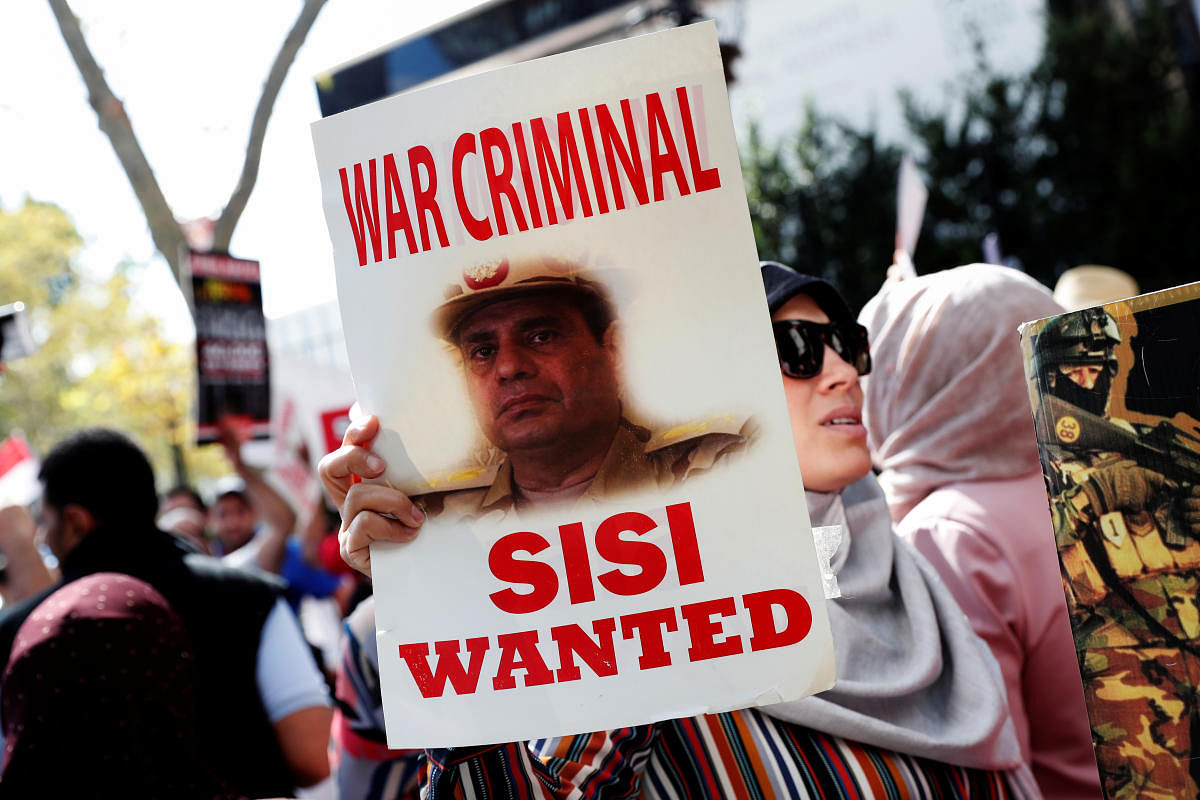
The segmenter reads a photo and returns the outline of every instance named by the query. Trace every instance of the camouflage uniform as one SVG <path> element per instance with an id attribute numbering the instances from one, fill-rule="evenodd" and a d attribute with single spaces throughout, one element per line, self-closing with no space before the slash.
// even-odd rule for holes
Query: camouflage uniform
<path id="1" fill-rule="evenodd" d="M 1162 534 L 1172 526 L 1167 499 L 1143 511 L 1102 511 L 1086 486 L 1091 470 L 1120 459 L 1114 453 L 1071 453 L 1064 451 L 1064 459 L 1054 463 L 1067 488 L 1052 498 L 1052 515 L 1089 709 L 1104 704 L 1104 720 L 1093 720 L 1093 738 L 1108 797 L 1197 797 L 1197 782 L 1189 770 L 1197 705 L 1196 687 L 1200 684 L 1200 663 L 1190 646 L 1200 631 L 1196 601 L 1200 580 L 1200 543 L 1190 538 L 1184 547 L 1169 546 Z"/>
<path id="2" fill-rule="evenodd" d="M 643 490 L 665 489 L 693 476 L 707 471 L 718 462 L 744 449 L 754 434 L 752 421 L 738 423 L 732 418 L 720 417 L 655 433 L 622 417 L 616 436 L 597 473 L 578 503 Z M 506 459 L 491 468 L 479 468 L 475 476 L 461 476 L 454 489 L 429 493 L 415 498 L 431 517 L 449 512 L 467 519 L 478 519 L 490 514 L 506 514 L 520 508 L 523 500 L 513 481 L 511 464 Z"/>
<path id="3" fill-rule="evenodd" d="M 1143 499 L 1123 507 L 1117 496 L 1123 480 L 1140 480 L 1125 453 L 1073 447 L 1076 421 L 1069 408 L 1056 419 L 1039 421 L 1038 430 L 1050 493 L 1053 523 L 1087 703 L 1092 717 L 1093 741 L 1107 798 L 1171 798 L 1200 796 L 1200 771 L 1194 767 L 1193 740 L 1200 742 L 1197 692 L 1200 680 L 1198 591 L 1200 587 L 1200 544 L 1174 515 L 1169 491 L 1160 479 L 1152 491 L 1142 485 Z M 1051 345 L 1080 340 L 1066 325 L 1053 322 L 1045 328 L 1047 352 L 1037 352 L 1038 378 L 1053 395 L 1053 372 L 1064 360 L 1064 347 L 1055 354 Z M 1119 339 L 1114 322 L 1093 318 L 1091 344 L 1076 356 L 1097 355 L 1097 340 L 1105 340 L 1103 364 L 1110 372 L 1116 372 L 1112 348 Z M 1118 476 L 1117 491 L 1101 487 L 1106 476 Z M 1123 420 L 1108 421 L 1132 433 L 1139 432 Z M 1108 381 L 1099 388 L 1107 400 Z"/>

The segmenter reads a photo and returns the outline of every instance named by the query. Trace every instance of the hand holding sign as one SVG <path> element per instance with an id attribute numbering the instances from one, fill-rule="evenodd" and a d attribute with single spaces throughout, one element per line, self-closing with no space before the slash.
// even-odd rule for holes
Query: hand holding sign
<path id="1" fill-rule="evenodd" d="M 886 274 L 886 282 L 894 282 L 917 277 L 914 265 L 908 253 L 902 249 L 896 249 L 893 255 L 893 262 L 888 268 Z"/>
<path id="2" fill-rule="evenodd" d="M 245 470 L 245 464 L 242 455 L 242 445 L 252 437 L 252 430 L 253 422 L 249 416 L 245 415 L 226 414 L 218 417 L 216 424 L 217 440 L 222 446 L 227 458 L 239 474 Z"/>
<path id="3" fill-rule="evenodd" d="M 370 577 L 370 544 L 375 541 L 406 542 L 413 539 L 425 518 L 424 513 L 402 492 L 385 485 L 358 482 L 360 478 L 377 478 L 386 471 L 386 463 L 369 449 L 380 431 L 379 419 L 373 415 L 350 424 L 345 433 L 342 447 L 321 459 L 318 469 L 322 482 L 334 503 L 341 510 L 342 522 L 339 538 L 341 554 L 346 563 Z"/>

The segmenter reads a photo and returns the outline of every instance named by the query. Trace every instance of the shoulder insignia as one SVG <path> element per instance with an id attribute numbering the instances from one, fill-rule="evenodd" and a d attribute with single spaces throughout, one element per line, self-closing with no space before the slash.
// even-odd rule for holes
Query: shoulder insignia
<path id="1" fill-rule="evenodd" d="M 411 496 L 488 487 L 494 480 L 499 468 L 499 463 L 488 465 L 473 465 L 436 472 L 426 476 L 423 482 L 397 487 Z"/>
<path id="2" fill-rule="evenodd" d="M 1080 432 L 1080 427 L 1078 421 L 1073 417 L 1069 415 L 1064 415 L 1057 420 L 1055 428 L 1055 432 L 1059 440 L 1068 444 L 1075 442 L 1079 438 Z"/>
<path id="3" fill-rule="evenodd" d="M 699 420 L 683 423 L 655 433 L 651 436 L 645 447 L 646 451 L 650 452 L 691 440 L 714 434 L 737 437 L 746 436 L 748 421 L 746 417 L 739 417 L 732 414 L 718 414 Z"/>

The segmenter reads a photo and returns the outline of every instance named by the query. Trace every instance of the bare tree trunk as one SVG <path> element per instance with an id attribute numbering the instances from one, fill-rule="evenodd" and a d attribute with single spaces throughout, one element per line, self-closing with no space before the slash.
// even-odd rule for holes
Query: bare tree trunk
<path id="1" fill-rule="evenodd" d="M 148 223 L 155 246 L 168 262 L 181 288 L 185 277 L 182 257 L 186 241 L 182 228 L 173 213 L 141 148 L 122 104 L 106 83 L 103 72 L 91 53 L 76 17 L 65 0 L 48 0 L 66 44 L 88 90 L 90 104 L 96 112 L 100 129 L 107 135 L 138 199 Z M 215 226 L 213 251 L 227 252 L 234 229 L 244 210 L 256 181 L 267 124 L 285 77 L 326 0 L 304 0 L 299 16 L 284 41 L 267 76 L 252 123 L 242 172 L 237 185 Z"/>
<path id="2" fill-rule="evenodd" d="M 212 250 L 227 253 L 234 230 L 247 203 L 256 181 L 266 129 L 276 99 L 296 54 L 304 42 L 326 0 L 304 0 L 300 13 L 284 41 L 266 78 L 253 119 L 246 149 L 246 157 L 238 183 L 214 228 Z"/>
<path id="3" fill-rule="evenodd" d="M 102 70 L 91 54 L 76 17 L 65 0 L 48 0 L 66 44 L 79 70 L 89 94 L 89 102 L 97 114 L 100 129 L 107 135 L 136 195 L 148 223 L 155 246 L 166 259 L 178 281 L 182 284 L 181 251 L 186 242 L 181 228 L 175 219 L 133 130 L 122 103 L 113 93 L 106 82 Z"/>

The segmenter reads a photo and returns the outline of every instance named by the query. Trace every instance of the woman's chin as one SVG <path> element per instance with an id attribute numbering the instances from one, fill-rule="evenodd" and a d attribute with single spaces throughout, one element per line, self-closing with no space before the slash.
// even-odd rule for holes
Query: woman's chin
<path id="1" fill-rule="evenodd" d="M 825 447 L 821 449 L 822 456 L 817 463 L 809 463 L 806 470 L 806 458 L 800 458 L 801 472 L 805 488 L 810 491 L 827 492 L 839 491 L 869 474 L 871 470 L 870 456 L 864 441 L 858 444 Z"/>

